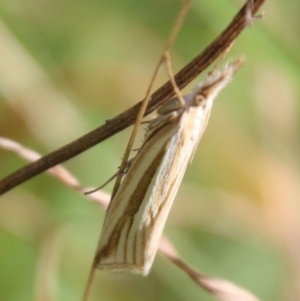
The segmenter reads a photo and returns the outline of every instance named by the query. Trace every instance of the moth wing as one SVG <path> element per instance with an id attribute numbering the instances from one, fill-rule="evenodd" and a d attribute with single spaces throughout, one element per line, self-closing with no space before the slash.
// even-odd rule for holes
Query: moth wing
<path id="1" fill-rule="evenodd" d="M 153 181 L 165 155 L 167 147 L 172 137 L 176 131 L 176 124 L 172 123 L 166 125 L 163 130 L 160 130 L 148 140 L 143 145 L 139 153 L 132 164 L 122 182 L 107 212 L 96 253 L 97 266 L 102 269 L 106 269 L 114 271 L 121 271 L 128 270 L 132 272 L 146 274 L 151 266 L 147 267 L 147 256 L 143 253 L 150 233 L 150 227 L 144 227 L 142 221 L 145 220 L 145 203 L 150 201 L 149 196 L 149 191 Z"/>
<path id="2" fill-rule="evenodd" d="M 176 124 L 169 124 L 150 137 L 152 138 L 144 144 L 139 154 L 130 168 L 121 185 L 107 213 L 97 251 L 98 268 L 120 271 L 128 270 L 135 273 L 147 274 L 151 266 L 156 253 L 166 220 L 190 159 L 203 131 L 201 127 L 204 113 L 202 107 L 191 107 L 188 111 L 183 113 Z M 140 181 L 132 181 L 133 178 Z"/>

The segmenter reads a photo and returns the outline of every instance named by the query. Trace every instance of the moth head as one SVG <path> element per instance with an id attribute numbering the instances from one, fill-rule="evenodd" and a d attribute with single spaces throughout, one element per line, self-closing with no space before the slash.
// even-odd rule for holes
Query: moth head
<path id="1" fill-rule="evenodd" d="M 203 97 L 207 101 L 210 99 L 214 99 L 220 90 L 222 90 L 230 81 L 235 72 L 239 69 L 242 64 L 244 59 L 240 57 L 232 60 L 221 69 L 219 70 L 215 70 L 209 73 L 206 79 L 196 86 L 193 92 L 195 105 L 200 102 Z"/>
<path id="2" fill-rule="evenodd" d="M 193 99 L 193 105 L 196 106 L 201 106 L 205 108 L 205 107 L 207 103 L 207 98 L 202 94 L 196 94 Z"/>

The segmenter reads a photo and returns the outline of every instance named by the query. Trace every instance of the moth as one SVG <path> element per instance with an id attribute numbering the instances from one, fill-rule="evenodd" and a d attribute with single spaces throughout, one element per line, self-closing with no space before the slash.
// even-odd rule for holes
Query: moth
<path id="1" fill-rule="evenodd" d="M 169 212 L 183 177 L 188 164 L 192 159 L 198 144 L 206 128 L 210 115 L 214 99 L 220 90 L 228 84 L 236 70 L 241 66 L 243 60 L 240 58 L 230 61 L 223 69 L 211 72 L 204 81 L 197 85 L 192 93 L 183 97 L 184 105 L 176 98 L 171 99 L 157 111 L 158 116 L 147 127 L 143 143 L 132 163 L 108 209 L 102 230 L 96 253 L 97 268 L 115 271 L 127 271 L 140 274 L 147 275 L 152 265 Z"/>

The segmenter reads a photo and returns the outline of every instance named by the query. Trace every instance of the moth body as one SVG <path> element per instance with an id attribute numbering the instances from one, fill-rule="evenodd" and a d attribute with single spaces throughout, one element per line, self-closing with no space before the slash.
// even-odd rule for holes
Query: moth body
<path id="1" fill-rule="evenodd" d="M 177 98 L 172 99 L 164 105 L 157 111 L 158 117 L 151 122 L 146 131 L 144 142 L 124 178 L 107 212 L 104 223 L 96 254 L 98 268 L 114 271 L 127 271 L 147 275 L 150 269 L 159 245 L 160 240 L 166 220 L 188 164 L 191 160 L 208 122 L 214 98 L 221 89 L 229 82 L 237 68 L 241 65 L 241 60 L 237 59 L 228 64 L 221 70 L 215 71 L 196 87 L 192 93 L 184 97 L 185 105 L 181 106 Z"/>

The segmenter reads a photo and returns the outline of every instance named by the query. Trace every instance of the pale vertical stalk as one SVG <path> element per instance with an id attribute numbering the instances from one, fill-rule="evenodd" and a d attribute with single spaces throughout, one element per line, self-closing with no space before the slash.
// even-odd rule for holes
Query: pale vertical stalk
<path id="1" fill-rule="evenodd" d="M 113 190 L 109 207 L 111 205 L 120 185 L 123 175 L 128 163 L 129 156 L 131 151 L 140 125 L 146 110 L 150 97 L 154 82 L 156 78 L 161 65 L 165 59 L 165 53 L 168 53 L 172 46 L 180 29 L 188 11 L 192 0 L 185 0 L 183 4 L 175 21 L 175 24 L 168 39 L 164 52 L 156 67 L 152 76 L 144 99 L 141 104 L 141 108 L 140 109 L 130 137 L 126 148 L 116 180 Z M 97 262 L 97 253 L 94 258 L 89 277 L 85 290 L 83 301 L 87 301 L 89 297 L 95 273 Z M 169 78 L 174 81 L 173 77 Z M 178 89 L 175 83 L 176 88 Z"/>

